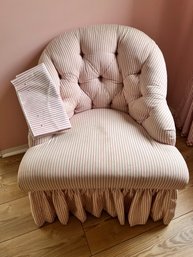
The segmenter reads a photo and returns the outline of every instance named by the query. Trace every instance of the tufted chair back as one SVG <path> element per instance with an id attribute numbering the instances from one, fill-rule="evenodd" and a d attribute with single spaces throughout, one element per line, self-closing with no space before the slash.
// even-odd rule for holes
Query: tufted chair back
<path id="1" fill-rule="evenodd" d="M 39 62 L 45 64 L 51 75 L 56 85 L 58 92 L 61 96 L 67 113 L 70 119 L 75 114 L 94 108 L 111 108 L 128 113 L 135 120 L 144 127 L 151 137 L 160 142 L 173 145 L 175 144 L 175 129 L 174 122 L 166 102 L 167 82 L 166 68 L 163 56 L 159 48 L 154 41 L 142 32 L 136 29 L 129 27 L 117 25 L 96 25 L 98 26 L 87 27 L 64 33 L 51 41 L 42 53 Z"/>

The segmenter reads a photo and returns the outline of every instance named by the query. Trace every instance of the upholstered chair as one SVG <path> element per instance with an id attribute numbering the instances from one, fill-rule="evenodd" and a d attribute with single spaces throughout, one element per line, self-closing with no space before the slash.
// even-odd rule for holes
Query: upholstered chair
<path id="1" fill-rule="evenodd" d="M 87 212 L 99 218 L 103 210 L 113 217 L 117 217 L 121 225 L 127 218 L 130 225 L 145 224 L 150 216 L 154 221 L 163 220 L 163 224 L 168 224 L 174 216 L 177 197 L 177 190 L 184 188 L 188 182 L 188 171 L 185 161 L 175 146 L 176 135 L 174 122 L 166 101 L 167 85 L 167 76 L 164 58 L 159 48 L 153 40 L 141 31 L 130 27 L 118 25 L 99 25 L 73 30 L 56 37 L 47 45 L 40 58 L 39 63 L 44 63 L 62 100 L 63 105 L 71 124 L 71 128 L 61 132 L 34 138 L 29 132 L 29 148 L 24 156 L 19 169 L 18 182 L 21 189 L 28 192 L 33 217 L 36 224 L 41 227 L 45 222 L 53 222 L 57 217 L 63 225 L 68 222 L 70 213 L 74 215 L 83 223 L 87 217 Z"/>

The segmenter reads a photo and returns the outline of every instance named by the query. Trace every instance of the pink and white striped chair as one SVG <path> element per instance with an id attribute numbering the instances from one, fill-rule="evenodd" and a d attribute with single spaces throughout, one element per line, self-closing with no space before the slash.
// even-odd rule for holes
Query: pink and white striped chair
<path id="1" fill-rule="evenodd" d="M 178 189 L 184 188 L 189 178 L 188 171 L 185 161 L 175 146 L 176 135 L 174 122 L 166 102 L 167 80 L 166 69 L 163 56 L 159 48 L 154 41 L 142 32 L 133 28 L 119 25 L 100 25 L 79 29 L 62 34 L 51 41 L 41 55 L 39 63 L 44 63 L 51 76 L 56 88 L 60 94 L 66 111 L 70 119 L 72 128 L 61 133 L 34 139 L 29 134 L 29 142 L 30 148 L 24 156 L 19 169 L 18 180 L 20 188 L 28 192 L 31 206 L 32 214 L 36 224 L 41 227 L 45 222 L 53 222 L 56 216 L 65 225 L 68 221 L 70 212 L 83 222 L 86 220 L 86 211 L 99 218 L 103 209 L 113 217 L 117 216 L 121 224 L 124 224 L 126 215 L 131 226 L 138 224 L 145 224 L 150 216 L 155 221 L 163 219 L 164 224 L 168 224 L 174 216 Z"/>

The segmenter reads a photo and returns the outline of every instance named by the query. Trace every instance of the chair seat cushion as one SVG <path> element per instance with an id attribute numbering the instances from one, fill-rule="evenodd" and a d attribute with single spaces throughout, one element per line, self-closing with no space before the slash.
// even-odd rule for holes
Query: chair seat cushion
<path id="1" fill-rule="evenodd" d="M 120 111 L 109 109 L 93 109 L 74 115 L 71 119 L 72 128 L 61 135 L 56 135 L 47 142 L 30 148 L 26 153 L 20 165 L 18 178 L 20 187 L 24 190 L 29 191 L 66 189 L 102 189 L 106 188 L 115 189 L 119 188 L 146 189 L 181 189 L 188 183 L 188 170 L 185 162 L 179 151 L 174 146 L 162 144 L 152 139 L 141 125 L 136 122 L 127 114 Z"/>

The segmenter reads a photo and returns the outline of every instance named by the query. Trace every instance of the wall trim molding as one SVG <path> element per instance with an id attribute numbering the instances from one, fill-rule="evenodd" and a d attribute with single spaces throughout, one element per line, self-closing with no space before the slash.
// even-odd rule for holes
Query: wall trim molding
<path id="1" fill-rule="evenodd" d="M 21 146 L 10 148 L 3 150 L 0 151 L 0 157 L 4 158 L 15 155 L 22 153 L 25 153 L 27 151 L 28 147 L 28 145 L 21 145 Z"/>

